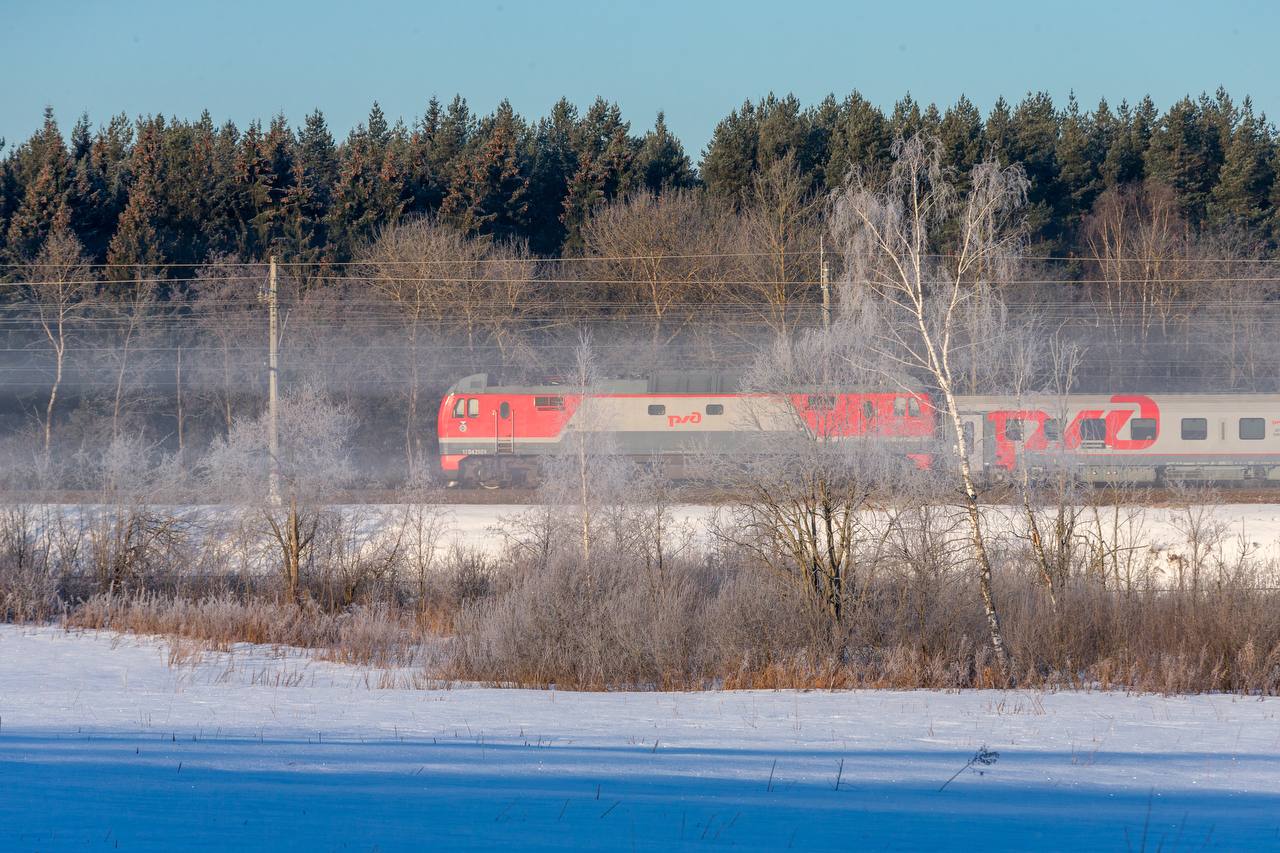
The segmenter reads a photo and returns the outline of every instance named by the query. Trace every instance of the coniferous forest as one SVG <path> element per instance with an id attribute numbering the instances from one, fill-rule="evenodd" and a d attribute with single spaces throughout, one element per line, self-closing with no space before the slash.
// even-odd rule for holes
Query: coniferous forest
<path id="1" fill-rule="evenodd" d="M 1161 112 L 1150 98 L 1084 107 L 1072 99 L 1058 105 L 1045 93 L 1030 94 L 1015 104 L 1000 99 L 986 116 L 965 97 L 948 106 L 923 105 L 906 96 L 886 112 L 856 93 L 807 106 L 790 96 L 749 101 L 721 120 L 702 155 L 688 152 L 659 115 L 651 128 L 639 131 L 616 104 L 599 99 L 583 111 L 563 99 L 537 120 L 522 118 L 505 102 L 489 115 L 475 115 L 464 99 L 432 100 L 413 122 L 389 119 L 375 102 L 367 120 L 338 141 L 318 109 L 296 128 L 281 117 L 240 128 L 205 114 L 194 120 L 116 115 L 100 125 L 83 115 L 66 137 L 51 111 L 30 140 L 9 142 L 0 169 L 0 254 L 12 265 L 32 259 L 59 225 L 75 233 L 91 262 L 125 265 L 196 265 L 221 256 L 252 262 L 273 253 L 293 262 L 322 264 L 347 262 L 392 224 L 429 215 L 466 233 L 521 241 L 535 257 L 589 254 L 583 227 L 592 213 L 615 198 L 688 189 L 740 212 L 765 190 L 771 170 L 793 172 L 806 195 L 837 188 L 853 169 L 884 170 L 895 138 L 927 131 L 941 139 L 947 164 L 961 175 L 985 157 L 1023 165 L 1029 179 L 1028 236 L 1033 255 L 1072 257 L 1082 252 L 1081 226 L 1105 191 L 1147 183 L 1168 190 L 1185 225 L 1226 235 L 1235 243 L 1270 255 L 1280 237 L 1280 140 L 1266 117 L 1221 91 L 1182 99 Z"/>

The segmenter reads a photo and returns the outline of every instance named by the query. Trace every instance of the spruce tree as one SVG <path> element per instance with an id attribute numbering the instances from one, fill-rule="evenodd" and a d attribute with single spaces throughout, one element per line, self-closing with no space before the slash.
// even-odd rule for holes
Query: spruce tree
<path id="1" fill-rule="evenodd" d="M 968 98 L 962 94 L 955 104 L 947 109 L 941 118 L 938 131 L 944 165 L 954 169 L 963 186 L 967 186 L 968 172 L 982 159 L 983 126 L 980 112 Z"/>
<path id="2" fill-rule="evenodd" d="M 889 163 L 889 151 L 892 140 L 888 123 L 882 111 L 855 90 L 842 102 L 832 131 L 828 159 L 824 170 L 828 188 L 838 186 L 854 169 L 876 174 Z"/>
<path id="3" fill-rule="evenodd" d="M 528 206 L 528 179 L 522 159 L 522 124 L 507 101 L 503 101 L 482 132 L 483 140 L 472 154 L 464 160 L 442 205 L 442 216 L 468 234 L 491 235 L 498 238 L 520 237 L 525 225 Z"/>
<path id="4" fill-rule="evenodd" d="M 1185 97 L 1172 106 L 1158 122 L 1146 153 L 1145 164 L 1147 177 L 1169 186 L 1174 191 L 1182 214 L 1193 224 L 1198 225 L 1204 220 L 1207 206 L 1221 163 L 1219 115 L 1206 108 L 1212 107 L 1206 97 L 1197 102 Z"/>
<path id="5" fill-rule="evenodd" d="M 328 252 L 327 221 L 333 199 L 333 189 L 337 179 L 337 155 L 335 143 L 322 113 L 316 109 L 305 120 L 303 128 L 298 134 L 291 160 L 293 174 L 283 201 L 284 233 L 284 251 L 291 260 L 303 263 L 318 263 Z"/>
<path id="6" fill-rule="evenodd" d="M 569 193 L 569 183 L 579 171 L 579 157 L 575 143 L 578 121 L 578 109 L 562 97 L 552 108 L 550 115 L 540 120 L 534 133 L 534 152 L 530 175 L 529 196 L 529 222 L 530 246 L 536 252 L 549 255 L 560 254 L 565 240 L 566 230 L 562 217 L 564 202 Z"/>
<path id="7" fill-rule="evenodd" d="M 14 157 L 20 189 L 20 200 L 9 219 L 6 238 L 6 253 L 13 262 L 33 258 L 55 227 L 69 227 L 70 221 L 69 192 L 73 175 L 71 160 L 51 109 L 46 107 L 43 128 Z"/>
<path id="8" fill-rule="evenodd" d="M 131 181 L 128 193 L 128 200 L 108 249 L 107 260 L 113 267 L 109 276 L 116 280 L 127 280 L 145 277 L 154 271 L 147 269 L 165 263 L 166 259 L 161 242 L 161 211 L 160 198 L 166 177 L 162 151 L 163 118 L 142 123 L 130 160 Z"/>
<path id="9" fill-rule="evenodd" d="M 1215 227 L 1255 233 L 1271 211 L 1269 198 L 1275 179 L 1272 160 L 1274 142 L 1264 116 L 1255 116 L 1250 98 L 1246 98 L 1239 111 L 1238 123 L 1231 133 L 1217 184 L 1212 191 L 1207 211 L 1209 223 Z"/>
<path id="10" fill-rule="evenodd" d="M 708 190 L 714 194 L 738 203 L 743 201 L 751 185 L 757 162 L 757 150 L 759 138 L 759 123 L 755 105 L 749 99 L 741 107 L 719 122 L 706 149 L 703 153 L 700 172 Z"/>
<path id="11" fill-rule="evenodd" d="M 1101 124 L 1092 116 L 1082 113 L 1075 96 L 1071 94 L 1066 108 L 1061 117 L 1061 127 L 1056 150 L 1064 201 L 1061 206 L 1064 232 L 1069 235 L 1074 234 L 1083 217 L 1089 213 L 1103 186 L 1101 170 L 1106 154 L 1105 123 Z M 1099 112 L 1105 112 L 1107 108 L 1104 100 L 1099 106 Z"/>
<path id="12" fill-rule="evenodd" d="M 646 133 L 636 156 L 635 172 L 638 187 L 656 193 L 671 189 L 690 188 L 696 184 L 696 178 L 690 161 L 678 139 L 670 133 L 665 122 L 664 112 L 659 111 L 653 129 Z"/>
<path id="13" fill-rule="evenodd" d="M 1039 243 L 1042 251 L 1053 254 L 1061 251 L 1062 218 L 1066 203 L 1060 180 L 1060 169 L 1057 157 L 1059 116 L 1050 96 L 1044 92 L 1027 94 L 1014 111 L 1011 122 L 1008 154 L 1010 162 L 1020 164 L 1025 171 L 1029 182 L 1027 194 L 1026 223 L 1033 243 Z"/>

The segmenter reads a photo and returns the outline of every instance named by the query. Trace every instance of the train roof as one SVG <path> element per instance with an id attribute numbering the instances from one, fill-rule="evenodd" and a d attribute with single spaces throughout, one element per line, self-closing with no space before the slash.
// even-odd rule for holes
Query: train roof
<path id="1" fill-rule="evenodd" d="M 741 385 L 741 371 L 690 370 L 686 371 L 659 371 L 644 377 L 630 378 L 605 378 L 592 384 L 592 391 L 596 393 L 637 394 L 674 394 L 693 393 L 720 394 L 737 392 Z M 492 383 L 488 373 L 478 373 L 460 379 L 451 386 L 448 393 L 525 394 L 563 394 L 574 390 L 574 383 L 567 381 L 545 380 L 539 383 L 523 384 Z"/>

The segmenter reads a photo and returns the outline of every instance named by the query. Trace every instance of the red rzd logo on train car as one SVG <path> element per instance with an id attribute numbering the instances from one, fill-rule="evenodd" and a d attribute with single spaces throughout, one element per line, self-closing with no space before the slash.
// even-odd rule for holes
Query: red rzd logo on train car
<path id="1" fill-rule="evenodd" d="M 1108 449 L 1133 451 L 1146 449 L 1154 444 L 1159 433 L 1160 419 L 1159 407 L 1150 397 L 1143 395 L 1114 395 L 1109 399 L 1112 404 L 1137 404 L 1138 411 L 1126 408 L 1108 410 L 1088 409 L 1079 411 L 1063 430 L 1061 439 L 1050 442 L 1044 429 L 1051 416 L 1043 410 L 1010 410 L 989 412 L 988 416 L 994 428 L 995 460 L 1000 467 L 1012 469 L 1016 463 L 1018 444 L 1008 436 L 1008 422 L 1020 421 L 1023 429 L 1031 428 L 1020 446 L 1025 450 L 1040 451 L 1056 447 L 1077 450 L 1083 443 L 1082 427 L 1085 421 L 1103 421 L 1105 434 L 1104 444 Z M 1119 437 L 1122 429 L 1134 416 L 1154 421 L 1153 437 L 1137 439 Z"/>
<path id="2" fill-rule="evenodd" d="M 701 422 L 702 416 L 700 412 L 695 411 L 687 415 L 668 415 L 667 420 L 668 428 L 672 428 L 684 424 L 697 424 Z"/>

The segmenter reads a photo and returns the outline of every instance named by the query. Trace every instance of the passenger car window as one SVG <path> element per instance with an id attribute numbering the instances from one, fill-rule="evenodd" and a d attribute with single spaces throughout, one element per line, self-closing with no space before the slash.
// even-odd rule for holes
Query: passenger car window
<path id="1" fill-rule="evenodd" d="M 470 418 L 478 417 L 479 413 L 479 400 L 475 398 L 472 398 L 467 401 L 467 416 Z"/>
<path id="2" fill-rule="evenodd" d="M 665 415 L 666 412 L 665 405 L 657 404 L 650 404 L 647 410 L 649 415 Z"/>
<path id="3" fill-rule="evenodd" d="M 1095 442 L 1101 442 L 1105 443 L 1106 437 L 1106 423 L 1104 419 L 1100 418 L 1090 418 L 1080 421 L 1080 436 L 1082 441 Z"/>
<path id="4" fill-rule="evenodd" d="M 705 408 L 706 415 L 722 415 L 724 411 L 724 406 L 721 404 L 708 404 Z"/>
<path id="5" fill-rule="evenodd" d="M 1239 418 L 1239 438 L 1247 440 L 1260 440 L 1265 438 L 1265 418 Z"/>
<path id="6" fill-rule="evenodd" d="M 1132 440 L 1155 440 L 1157 432 L 1157 421 L 1153 418 L 1134 418 L 1130 420 L 1130 436 Z"/>
<path id="7" fill-rule="evenodd" d="M 1181 440 L 1203 440 L 1207 439 L 1207 418 L 1181 418 Z"/>

